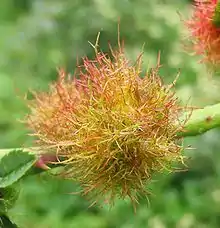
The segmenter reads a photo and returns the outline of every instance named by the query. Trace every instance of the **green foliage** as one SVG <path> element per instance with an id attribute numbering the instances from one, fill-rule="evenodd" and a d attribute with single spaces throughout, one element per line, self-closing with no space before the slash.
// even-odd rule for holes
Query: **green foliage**
<path id="1" fill-rule="evenodd" d="M 148 68 L 156 62 L 158 51 L 161 51 L 161 75 L 164 81 L 172 81 L 180 68 L 181 74 L 177 86 L 179 95 L 185 103 L 191 97 L 190 103 L 197 106 L 202 106 L 206 104 L 213 104 L 220 101 L 219 84 L 219 78 L 210 79 L 206 70 L 196 59 L 183 51 L 182 46 L 182 40 L 186 35 L 179 18 L 178 11 L 185 17 L 190 13 L 189 1 L 163 0 L 148 1 L 144 0 L 83 0 L 79 1 L 65 0 L 1 0 L 0 15 L 0 141 L 1 147 L 20 147 L 24 145 L 31 145 L 30 137 L 26 136 L 27 132 L 24 125 L 17 120 L 23 119 L 27 112 L 22 98 L 28 89 L 47 90 L 48 82 L 56 78 L 56 67 L 63 67 L 73 73 L 77 59 L 87 55 L 91 58 L 94 54 L 93 50 L 88 41 L 94 42 L 99 31 L 101 31 L 100 44 L 101 49 L 108 50 L 108 40 L 115 46 L 117 45 L 117 24 L 120 17 L 120 24 L 121 38 L 125 41 L 125 45 L 128 56 L 133 60 L 140 51 L 144 43 L 144 68 Z M 184 143 L 198 149 L 185 152 L 192 158 L 189 163 L 189 171 L 155 177 L 155 182 L 150 185 L 153 196 L 149 196 L 150 204 L 143 198 L 135 216 L 131 206 L 128 202 L 118 201 L 113 209 L 96 207 L 88 208 L 89 204 L 86 199 L 78 195 L 68 194 L 79 190 L 79 186 L 69 181 L 63 181 L 46 174 L 30 177 L 22 181 L 22 190 L 15 207 L 10 212 L 10 217 L 23 228 L 72 228 L 77 227 L 86 228 L 90 227 L 99 228 L 173 228 L 215 228 L 219 227 L 220 190 L 220 156 L 219 131 L 215 130 L 198 137 L 186 139 Z"/>
<path id="2" fill-rule="evenodd" d="M 0 157 L 0 188 L 4 188 L 9 186 L 16 182 L 17 181 L 23 176 L 24 176 L 27 171 L 31 168 L 36 161 L 37 160 L 37 156 L 33 154 L 25 152 L 21 150 L 13 150 L 15 151 L 10 151 L 6 154 L 4 156 Z"/>
<path id="3" fill-rule="evenodd" d="M 6 214 L 10 208 L 12 208 L 18 197 L 19 193 L 19 191 L 17 186 L 15 187 L 17 188 L 9 186 L 11 187 L 4 188 L 0 188 L 0 215 Z"/>
<path id="4" fill-rule="evenodd" d="M 10 219 L 6 216 L 0 216 L 0 227 L 3 228 L 18 228 L 17 225 L 16 225 L 10 221 Z"/>

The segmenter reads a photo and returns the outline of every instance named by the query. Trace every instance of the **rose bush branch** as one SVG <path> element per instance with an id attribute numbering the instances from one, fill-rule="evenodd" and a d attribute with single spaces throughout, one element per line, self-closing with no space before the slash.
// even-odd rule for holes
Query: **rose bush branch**
<path id="1" fill-rule="evenodd" d="M 217 127 L 220 127 L 220 104 L 213 104 L 215 105 L 210 105 L 203 108 L 194 110 L 191 114 L 189 112 L 183 113 L 185 114 L 181 118 L 184 122 L 188 115 L 189 117 L 189 118 L 184 127 L 183 131 L 178 132 L 177 135 L 181 137 L 194 136 L 199 135 L 206 132 L 207 131 L 213 129 Z"/>

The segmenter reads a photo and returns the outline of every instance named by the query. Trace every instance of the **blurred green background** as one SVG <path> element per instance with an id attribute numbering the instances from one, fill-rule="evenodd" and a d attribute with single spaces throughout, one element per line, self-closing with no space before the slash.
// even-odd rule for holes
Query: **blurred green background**
<path id="1" fill-rule="evenodd" d="M 30 89 L 39 90 L 46 90 L 50 81 L 56 79 L 57 75 L 56 71 L 57 67 L 65 67 L 69 72 L 73 72 L 77 59 L 86 55 L 90 57 L 94 56 L 93 50 L 88 41 L 95 42 L 97 34 L 101 30 L 100 46 L 102 50 L 107 51 L 109 40 L 114 47 L 117 43 L 117 24 L 120 17 L 121 37 L 125 42 L 127 52 L 132 61 L 138 55 L 144 43 L 144 70 L 156 63 L 158 52 L 161 51 L 161 61 L 163 65 L 161 76 L 165 82 L 172 82 L 180 68 L 181 75 L 177 84 L 177 93 L 183 102 L 199 106 L 220 102 L 219 83 L 218 76 L 210 79 L 210 75 L 197 59 L 184 52 L 182 41 L 187 34 L 180 21 L 179 12 L 185 17 L 190 16 L 192 1 L 160 0 L 0 0 L 0 148 L 18 147 L 31 145 L 31 141 L 23 124 L 19 122 L 28 111 L 21 97 Z M 184 152 L 190 156 L 189 165 L 189 171 L 167 175 L 162 175 L 155 177 L 155 181 L 148 186 L 154 195 L 149 197 L 150 205 L 146 199 L 141 200 L 135 216 L 130 202 L 118 200 L 111 210 L 105 206 L 88 208 L 89 204 L 83 197 L 69 194 L 78 188 L 77 184 L 70 181 L 63 181 L 46 174 L 35 177 L 29 177 L 20 183 L 20 196 L 15 207 L 10 212 L 10 216 L 22 228 L 149 228 L 214 228 L 220 227 L 220 130 L 213 130 L 201 136 L 185 139 L 184 144 L 197 148 Z"/>

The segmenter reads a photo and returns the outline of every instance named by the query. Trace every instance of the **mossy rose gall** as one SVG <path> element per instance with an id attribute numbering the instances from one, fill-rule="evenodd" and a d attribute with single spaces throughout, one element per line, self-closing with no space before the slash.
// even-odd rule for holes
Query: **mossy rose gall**
<path id="1" fill-rule="evenodd" d="M 180 131 L 182 127 L 178 122 L 182 109 L 175 94 L 172 90 L 173 85 L 163 85 L 159 75 L 159 64 L 146 73 L 144 77 L 140 78 L 142 61 L 140 55 L 134 64 L 130 63 L 125 56 L 123 48 L 119 46 L 118 50 L 111 50 L 110 55 L 97 52 L 94 61 L 84 57 L 82 66 L 78 67 L 75 77 L 71 77 L 62 70 L 59 71 L 59 78 L 50 88 L 48 93 L 36 93 L 35 98 L 30 103 L 30 114 L 27 119 L 28 125 L 37 139 L 35 143 L 47 152 L 54 152 L 61 161 L 57 161 L 65 166 L 61 174 L 65 178 L 70 178 L 80 182 L 84 194 L 90 196 L 93 202 L 103 201 L 113 203 L 116 197 L 130 197 L 134 205 L 138 200 L 138 194 L 147 194 L 146 185 L 151 179 L 154 172 L 161 172 L 165 169 L 173 170 L 172 163 L 183 159 L 182 153 L 183 149 L 175 134 Z"/>
<path id="2" fill-rule="evenodd" d="M 185 24 L 190 34 L 189 41 L 190 39 L 190 44 L 189 48 L 193 53 L 197 55 L 202 56 L 202 61 L 207 63 L 215 68 L 218 67 L 219 69 L 220 59 L 220 3 L 216 0 L 195 0 L 195 4 L 193 10 L 192 17 L 185 21 Z"/>

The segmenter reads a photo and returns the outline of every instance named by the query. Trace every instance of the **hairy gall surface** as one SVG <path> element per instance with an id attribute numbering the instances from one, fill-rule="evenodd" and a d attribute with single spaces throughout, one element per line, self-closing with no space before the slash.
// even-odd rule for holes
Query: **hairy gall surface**
<path id="1" fill-rule="evenodd" d="M 146 184 L 151 180 L 153 173 L 168 170 L 173 171 L 172 163 L 183 159 L 182 152 L 182 147 L 176 138 L 176 134 L 182 127 L 178 121 L 182 109 L 172 89 L 173 84 L 164 86 L 159 75 L 159 62 L 156 67 L 145 73 L 144 78 L 140 77 L 142 60 L 140 55 L 134 64 L 129 63 L 121 47 L 116 51 L 111 51 L 110 56 L 103 53 L 96 53 L 95 60 L 83 59 L 83 65 L 79 66 L 74 77 L 67 75 L 63 70 L 59 70 L 59 78 L 50 88 L 49 92 L 35 93 L 35 98 L 30 103 L 30 114 L 27 119 L 28 125 L 37 139 L 36 144 L 48 151 L 56 153 L 64 167 L 64 171 L 61 173 L 62 177 L 73 179 L 81 183 L 83 194 L 90 196 L 94 203 L 104 201 L 112 204 L 117 197 L 124 198 L 129 196 L 134 204 L 138 201 L 138 195 L 147 195 Z"/>
<path id="2" fill-rule="evenodd" d="M 219 66 L 220 62 L 220 3 L 216 0 L 195 0 L 192 17 L 184 22 L 186 26 L 189 31 L 190 35 L 189 39 L 190 41 L 189 49 L 196 55 L 202 55 L 202 61 L 207 63 L 211 65 L 214 69 L 215 67 Z"/>

